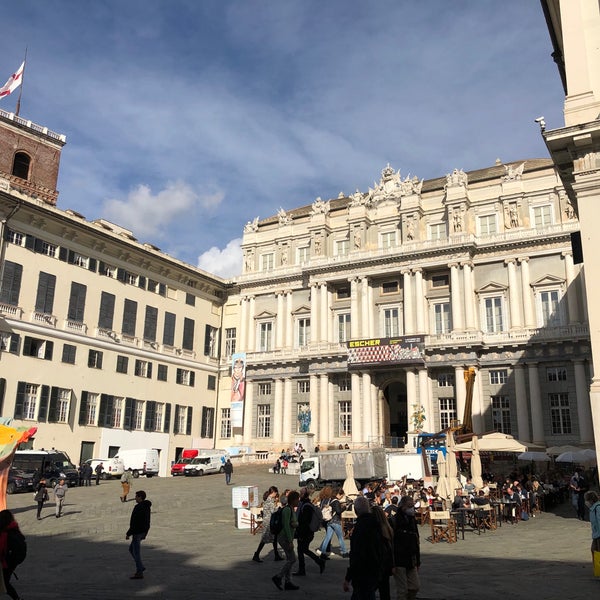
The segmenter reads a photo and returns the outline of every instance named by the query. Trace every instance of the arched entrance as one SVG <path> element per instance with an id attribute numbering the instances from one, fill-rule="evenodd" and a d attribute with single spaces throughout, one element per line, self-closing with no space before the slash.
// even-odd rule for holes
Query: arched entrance
<path id="1" fill-rule="evenodd" d="M 393 447 L 403 447 L 407 439 L 408 423 L 408 411 L 406 385 L 406 380 L 404 374 L 402 374 L 382 386 L 383 394 L 388 406 L 389 412 L 389 430 L 386 434 L 391 437 L 390 444 Z"/>

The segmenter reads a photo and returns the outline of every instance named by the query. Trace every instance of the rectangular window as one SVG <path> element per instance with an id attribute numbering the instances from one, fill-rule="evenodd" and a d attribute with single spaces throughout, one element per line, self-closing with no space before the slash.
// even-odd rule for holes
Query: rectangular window
<path id="1" fill-rule="evenodd" d="M 267 438 L 271 436 L 271 422 L 270 405 L 266 404 L 259 404 L 257 407 L 257 437 L 262 438 Z"/>
<path id="2" fill-rule="evenodd" d="M 345 239 L 343 240 L 337 240 L 335 243 L 335 254 L 338 256 L 347 256 L 349 252 L 349 240 Z"/>
<path id="3" fill-rule="evenodd" d="M 163 425 L 164 403 L 155 402 L 154 405 L 154 413 L 151 425 L 151 430 L 162 432 L 163 430 Z"/>
<path id="4" fill-rule="evenodd" d="M 114 397 L 113 401 L 112 412 L 112 427 L 117 428 L 121 428 L 122 426 L 123 409 L 124 403 L 124 398 L 120 397 Z"/>
<path id="5" fill-rule="evenodd" d="M 53 342 L 42 339 L 25 336 L 23 346 L 23 356 L 27 356 L 34 357 L 46 360 L 52 360 L 53 350 Z"/>
<path id="6" fill-rule="evenodd" d="M 394 231 L 381 233 L 380 240 L 381 238 L 381 248 L 386 249 L 392 248 L 396 246 L 396 234 L 395 230 Z"/>
<path id="7" fill-rule="evenodd" d="M 66 423 L 68 421 L 70 404 L 71 394 L 71 390 L 62 388 L 53 388 L 53 391 L 56 390 L 56 422 L 62 423 Z"/>
<path id="8" fill-rule="evenodd" d="M 188 318 L 184 318 L 183 337 L 182 344 L 182 348 L 186 350 L 193 351 L 194 347 L 194 342 L 195 320 Z"/>
<path id="9" fill-rule="evenodd" d="M 300 394 L 308 394 L 310 391 L 310 380 L 308 379 L 304 379 L 306 380 L 301 380 L 297 381 L 297 393 Z"/>
<path id="10" fill-rule="evenodd" d="M 389 281 L 381 284 L 381 293 L 384 294 L 394 294 L 399 292 L 399 282 L 397 281 Z"/>
<path id="11" fill-rule="evenodd" d="M 434 288 L 448 287 L 449 285 L 449 280 L 448 275 L 435 275 L 431 277 L 431 287 Z"/>
<path id="12" fill-rule="evenodd" d="M 176 383 L 187 386 L 194 387 L 195 381 L 195 375 L 194 371 L 183 369 L 178 368 L 176 372 Z"/>
<path id="13" fill-rule="evenodd" d="M 136 376 L 141 377 L 147 378 L 151 378 L 152 374 L 152 363 L 148 361 L 136 359 L 135 366 L 135 370 L 134 372 Z"/>
<path id="14" fill-rule="evenodd" d="M 338 388 L 340 392 L 346 392 L 351 391 L 351 377 L 347 376 L 341 376 L 338 383 Z"/>
<path id="15" fill-rule="evenodd" d="M 552 224 L 552 213 L 550 205 L 544 205 L 542 206 L 538 206 L 533 208 L 534 221 L 534 227 L 538 229 Z"/>
<path id="16" fill-rule="evenodd" d="M 125 282 L 128 284 L 136 286 L 138 285 L 138 276 L 132 273 L 128 272 L 126 272 L 125 277 Z"/>
<path id="17" fill-rule="evenodd" d="M 91 368 L 101 369 L 102 365 L 103 353 L 100 351 L 90 349 L 88 355 L 88 367 Z"/>
<path id="18" fill-rule="evenodd" d="M 133 428 L 136 430 L 142 430 L 143 428 L 144 422 L 143 418 L 144 414 L 144 401 L 135 400 L 134 405 L 134 417 Z"/>
<path id="19" fill-rule="evenodd" d="M 351 339 L 351 313 L 342 313 L 337 315 L 337 321 L 338 329 L 337 327 L 338 341 L 340 343 L 345 343 Z"/>
<path id="20" fill-rule="evenodd" d="M 447 239 L 446 227 L 446 223 L 437 223 L 429 225 L 429 236 L 430 240 L 443 240 Z"/>
<path id="21" fill-rule="evenodd" d="M 96 393 L 89 393 L 87 397 L 86 412 L 86 417 L 85 424 L 95 426 L 97 421 L 97 414 L 99 395 Z"/>
<path id="22" fill-rule="evenodd" d="M 502 297 L 489 297 L 484 299 L 485 323 L 486 333 L 496 333 L 504 331 Z"/>
<path id="23" fill-rule="evenodd" d="M 158 314 L 158 309 L 154 307 L 150 306 L 146 306 L 145 318 L 144 325 L 144 341 L 154 342 L 156 341 L 156 337 Z"/>
<path id="24" fill-rule="evenodd" d="M 89 264 L 89 258 L 76 252 L 73 252 L 72 260 L 72 264 L 82 267 L 87 269 Z"/>
<path id="25" fill-rule="evenodd" d="M 270 271 L 274 269 L 274 253 L 268 253 L 266 254 L 261 254 L 260 259 L 261 271 Z"/>
<path id="26" fill-rule="evenodd" d="M 341 437 L 350 437 L 352 432 L 352 428 L 351 401 L 342 401 L 338 403 L 339 415 L 339 430 L 338 435 Z"/>
<path id="27" fill-rule="evenodd" d="M 453 373 L 440 373 L 437 377 L 438 387 L 454 387 L 455 378 Z"/>
<path id="28" fill-rule="evenodd" d="M 23 419 L 28 420 L 35 420 L 37 416 L 37 407 L 39 386 L 35 384 L 31 384 L 27 383 L 25 386 L 25 391 L 23 399 Z"/>
<path id="29" fill-rule="evenodd" d="M 163 337 L 163 345 L 173 347 L 175 344 L 175 337 L 176 315 L 170 312 L 165 312 L 164 322 Z"/>
<path id="30" fill-rule="evenodd" d="M 15 354 L 19 354 L 19 346 L 20 336 L 15 333 L 0 332 L 0 350 L 4 352 L 9 352 Z M 1 403 L 1 396 L 0 401 Z"/>
<path id="31" fill-rule="evenodd" d="M 205 330 L 204 353 L 205 356 L 209 356 L 211 358 L 218 358 L 218 336 L 219 330 L 216 328 L 206 324 Z"/>
<path id="32" fill-rule="evenodd" d="M 558 289 L 539 292 L 539 305 L 538 309 L 540 317 L 539 318 L 539 324 L 541 327 L 554 326 L 560 326 L 562 321 L 560 311 L 559 304 L 560 298 Z"/>
<path id="33" fill-rule="evenodd" d="M 510 402 L 508 396 L 491 396 L 493 427 L 496 431 L 510 435 L 511 433 Z"/>
<path id="34" fill-rule="evenodd" d="M 79 323 L 83 323 L 84 319 L 85 304 L 86 298 L 87 286 L 72 281 L 69 299 L 69 303 L 67 315 L 68 320 Z"/>
<path id="35" fill-rule="evenodd" d="M 306 247 L 301 247 L 297 248 L 297 264 L 301 264 L 300 265 L 308 263 L 310 254 L 309 253 L 309 247 L 305 246 Z"/>
<path id="36" fill-rule="evenodd" d="M 437 334 L 443 334 L 450 333 L 452 329 L 450 302 L 433 303 L 434 331 Z"/>
<path id="37" fill-rule="evenodd" d="M 196 297 L 192 294 L 188 293 L 186 293 L 186 304 L 190 306 L 195 306 L 195 301 Z"/>
<path id="38" fill-rule="evenodd" d="M 122 334 L 130 336 L 135 336 L 136 323 L 137 313 L 137 302 L 132 300 L 126 299 L 124 301 L 124 308 L 122 326 Z"/>
<path id="39" fill-rule="evenodd" d="M 98 273 L 103 276 L 105 276 L 111 278 L 115 278 L 117 270 L 114 266 L 101 262 L 99 263 L 99 268 Z"/>
<path id="40" fill-rule="evenodd" d="M 456 421 L 457 417 L 456 406 L 456 402 L 454 398 L 439 398 L 439 403 L 440 421 L 441 429 L 446 429 L 452 425 L 452 421 Z"/>
<path id="41" fill-rule="evenodd" d="M 128 371 L 128 360 L 129 360 L 127 356 L 119 355 L 117 356 L 116 371 L 117 372 L 126 374 Z"/>
<path id="42" fill-rule="evenodd" d="M 483 236 L 487 235 L 491 235 L 497 233 L 496 215 L 486 215 L 479 217 L 478 221 L 479 227 L 479 235 Z"/>
<path id="43" fill-rule="evenodd" d="M 53 314 L 53 306 L 56 282 L 56 276 L 41 271 L 39 274 L 38 284 L 35 307 L 35 312 L 46 314 Z"/>
<path id="44" fill-rule="evenodd" d="M 207 382 L 207 389 L 212 391 L 216 390 L 216 376 L 214 375 L 208 375 Z"/>
<path id="45" fill-rule="evenodd" d="M 57 246 L 48 242 L 45 241 L 41 241 L 41 243 L 40 252 L 45 255 L 54 258 L 57 256 Z"/>
<path id="46" fill-rule="evenodd" d="M 178 406 L 176 412 L 176 425 L 177 429 L 176 432 L 184 434 L 187 430 L 187 421 L 188 407 L 182 406 Z"/>
<path id="47" fill-rule="evenodd" d="M 18 246 L 24 246 L 25 236 L 21 233 L 12 230 L 8 230 L 8 240 L 9 242 Z"/>
<path id="48" fill-rule="evenodd" d="M 392 308 L 387 308 L 383 310 L 383 337 L 394 337 L 400 335 L 399 309 L 396 307 Z"/>
<path id="49" fill-rule="evenodd" d="M 21 286 L 23 266 L 19 264 L 9 261 L 5 261 L 2 273 L 2 280 L 0 283 L 0 303 L 4 303 L 13 306 L 18 306 Z"/>
<path id="50" fill-rule="evenodd" d="M 231 438 L 232 434 L 231 425 L 231 413 L 230 408 L 222 408 L 221 411 L 220 434 L 220 438 L 226 439 Z"/>
<path id="51" fill-rule="evenodd" d="M 489 374 L 490 376 L 490 384 L 494 385 L 503 384 L 507 382 L 508 376 L 508 371 L 505 369 L 501 369 L 499 370 L 490 370 Z"/>
<path id="52" fill-rule="evenodd" d="M 158 365 L 157 374 L 157 380 L 160 381 L 167 381 L 168 369 L 167 365 L 161 364 Z"/>
<path id="53" fill-rule="evenodd" d="M 547 377 L 547 381 L 550 382 L 567 381 L 567 369 L 564 367 L 550 367 L 546 369 Z"/>
<path id="54" fill-rule="evenodd" d="M 572 430 L 568 393 L 560 393 L 558 394 L 549 394 L 549 398 L 551 418 L 552 435 L 571 434 Z"/>
<path id="55" fill-rule="evenodd" d="M 115 295 L 106 292 L 102 292 L 99 313 L 98 327 L 102 329 L 111 331 L 113 328 L 113 324 L 115 301 Z"/>
<path id="56" fill-rule="evenodd" d="M 350 293 L 350 288 L 347 286 L 342 286 L 344 287 L 339 287 L 336 291 L 336 298 L 339 300 L 346 299 L 350 298 L 351 292 Z"/>
<path id="57" fill-rule="evenodd" d="M 270 322 L 265 322 L 259 323 L 259 346 L 258 350 L 262 352 L 266 352 L 271 351 L 272 347 L 272 328 L 273 324 L 269 321 Z"/>
<path id="58" fill-rule="evenodd" d="M 75 345 L 64 344 L 62 354 L 62 362 L 69 364 L 75 364 L 76 356 L 76 351 L 77 349 Z"/>
<path id="59" fill-rule="evenodd" d="M 211 407 L 202 407 L 201 427 L 201 431 L 200 438 L 213 438 L 214 423 L 215 409 Z"/>
<path id="60" fill-rule="evenodd" d="M 236 352 L 236 340 L 237 332 L 236 328 L 225 328 L 225 349 L 226 357 L 229 357 Z"/>
<path id="61" fill-rule="evenodd" d="M 259 382 L 258 385 L 257 390 L 258 396 L 270 396 L 272 392 L 272 386 L 271 382 Z"/>
<path id="62" fill-rule="evenodd" d="M 299 318 L 297 322 L 298 332 L 298 347 L 302 348 L 308 346 L 310 343 L 310 324 L 311 326 L 310 318 Z"/>

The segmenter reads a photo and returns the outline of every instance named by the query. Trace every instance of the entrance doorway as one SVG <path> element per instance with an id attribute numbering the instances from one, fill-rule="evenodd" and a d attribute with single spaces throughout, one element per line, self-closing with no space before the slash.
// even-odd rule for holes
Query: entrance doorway
<path id="1" fill-rule="evenodd" d="M 407 439 L 408 425 L 408 415 L 406 385 L 404 381 L 393 381 L 384 388 L 383 393 L 389 407 L 389 411 L 391 444 L 392 447 L 404 447 Z"/>
<path id="2" fill-rule="evenodd" d="M 79 464 L 83 464 L 87 459 L 95 458 L 94 453 L 94 442 L 89 442 L 83 441 L 81 442 L 80 457 Z"/>

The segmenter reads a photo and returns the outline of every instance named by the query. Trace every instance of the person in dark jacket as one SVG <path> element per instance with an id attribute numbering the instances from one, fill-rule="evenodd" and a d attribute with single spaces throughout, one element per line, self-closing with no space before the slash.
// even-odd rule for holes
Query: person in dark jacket
<path id="1" fill-rule="evenodd" d="M 310 557 L 319 567 L 320 573 L 323 573 L 326 563 L 324 558 L 321 558 L 309 548 L 310 544 L 314 538 L 314 533 L 310 528 L 310 524 L 314 508 L 310 499 L 310 494 L 306 488 L 302 488 L 300 498 L 300 502 L 297 511 L 298 526 L 296 532 L 298 551 L 298 562 L 299 566 L 298 571 L 293 574 L 295 576 L 306 576 L 305 556 Z"/>
<path id="2" fill-rule="evenodd" d="M 394 567 L 393 572 L 397 590 L 397 600 L 415 600 L 420 587 L 418 572 L 420 565 L 420 541 L 413 499 L 409 496 L 405 496 L 400 499 L 399 508 L 394 523 Z"/>
<path id="3" fill-rule="evenodd" d="M 49 497 L 46 485 L 46 479 L 41 479 L 36 489 L 36 493 L 34 498 L 37 503 L 37 519 L 41 521 L 41 513 L 44 503 L 49 500 Z"/>
<path id="4" fill-rule="evenodd" d="M 126 534 L 126 540 L 132 538 L 129 548 L 130 553 L 134 559 L 136 566 L 136 573 L 129 579 L 142 579 L 145 568 L 141 559 L 141 541 L 145 539 L 150 528 L 151 514 L 151 502 L 147 500 L 145 491 L 140 490 L 135 495 L 135 500 L 136 504 L 133 509 L 130 520 L 130 526 Z"/>
<path id="5" fill-rule="evenodd" d="M 19 527 L 12 514 L 8 509 L 0 511 L 0 559 L 2 567 L 3 578 L 7 594 L 14 600 L 19 600 L 19 595 L 11 583 L 11 576 L 17 565 L 11 558 L 10 538 L 11 530 L 19 531 Z"/>
<path id="6" fill-rule="evenodd" d="M 352 531 L 349 564 L 343 584 L 344 591 L 349 591 L 351 584 L 353 591 L 351 600 L 375 600 L 375 593 L 381 579 L 384 561 L 382 554 L 383 542 L 380 528 L 376 517 L 371 511 L 368 499 L 360 495 L 354 502 L 354 510 L 357 516 L 356 522 Z"/>
<path id="7" fill-rule="evenodd" d="M 226 485 L 229 485 L 231 481 L 231 476 L 233 472 L 233 464 L 232 464 L 230 459 L 228 458 L 223 466 L 223 470 L 225 474 Z"/>

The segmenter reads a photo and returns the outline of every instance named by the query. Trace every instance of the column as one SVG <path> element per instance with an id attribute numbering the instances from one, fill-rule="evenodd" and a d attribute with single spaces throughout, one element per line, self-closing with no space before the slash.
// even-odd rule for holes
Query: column
<path id="1" fill-rule="evenodd" d="M 375 314 L 374 291 L 373 287 L 369 285 L 368 292 L 369 318 L 368 325 L 369 329 L 368 336 L 369 338 L 376 337 Z"/>
<path id="2" fill-rule="evenodd" d="M 389 432 L 389 413 L 388 406 L 383 393 L 379 389 L 377 393 L 378 413 L 378 426 L 380 431 L 385 444 L 385 436 L 384 432 Z"/>
<path id="3" fill-rule="evenodd" d="M 248 302 L 246 297 L 242 297 L 241 300 L 240 323 L 239 336 L 239 347 L 238 351 L 242 352 L 246 350 L 247 336 Z"/>
<path id="4" fill-rule="evenodd" d="M 327 282 L 322 282 L 320 285 L 320 331 L 319 340 L 322 344 L 326 344 L 328 341 L 328 318 L 329 314 L 328 295 L 328 286 Z"/>
<path id="5" fill-rule="evenodd" d="M 533 298 L 530 283 L 529 262 L 529 258 L 520 258 L 521 272 L 521 279 L 522 295 L 525 326 L 528 328 L 535 328 L 536 324 L 535 315 L 533 307 Z"/>
<path id="6" fill-rule="evenodd" d="M 425 294 L 423 294 L 423 277 L 421 268 L 412 269 L 414 273 L 415 289 L 416 317 L 416 333 L 425 334 Z"/>
<path id="7" fill-rule="evenodd" d="M 352 434 L 351 438 L 353 443 L 358 443 L 362 442 L 362 437 L 363 433 L 362 428 L 362 411 L 360 389 L 360 376 L 356 373 L 351 373 L 352 415 Z"/>
<path id="8" fill-rule="evenodd" d="M 331 440 L 339 435 L 339 425 L 336 421 L 335 417 L 336 411 L 334 396 L 334 385 L 332 381 L 329 381 L 327 388 L 327 397 L 328 415 L 329 420 L 328 435 L 325 441 L 329 441 Z"/>
<path id="9" fill-rule="evenodd" d="M 418 369 L 419 402 L 425 411 L 426 420 L 424 426 L 424 430 L 433 432 L 435 429 L 434 425 L 433 408 L 430 392 L 428 373 L 427 369 L 424 367 Z"/>
<path id="10" fill-rule="evenodd" d="M 516 365 L 513 370 L 515 381 L 515 389 L 517 416 L 517 438 L 525 443 L 531 441 L 528 405 L 525 377 L 525 371 L 522 365 Z"/>
<path id="11" fill-rule="evenodd" d="M 317 375 L 310 375 L 310 380 L 309 403 L 311 414 L 311 422 L 309 431 L 317 436 L 319 432 L 319 392 L 320 388 L 319 383 L 319 379 Z M 312 447 L 308 450 L 312 451 Z"/>
<path id="12" fill-rule="evenodd" d="M 370 304 L 368 303 L 368 299 L 369 281 L 367 277 L 362 277 L 361 282 L 361 337 L 365 338 L 369 338 L 369 316 Z"/>
<path id="13" fill-rule="evenodd" d="M 289 377 L 284 380 L 283 414 L 282 435 L 282 443 L 287 447 L 291 446 L 292 438 L 292 385 L 292 381 Z"/>
<path id="14" fill-rule="evenodd" d="M 576 390 L 577 412 L 579 425 L 580 443 L 594 443 L 593 425 L 588 382 L 585 371 L 584 360 L 574 360 L 575 380 Z"/>
<path id="15" fill-rule="evenodd" d="M 460 331 L 464 330 L 463 312 L 461 303 L 460 284 L 458 268 L 459 268 L 457 263 L 452 263 L 449 265 L 451 272 L 451 305 L 453 330 Z"/>
<path id="16" fill-rule="evenodd" d="M 312 282 L 310 285 L 310 307 L 311 329 L 311 335 L 310 346 L 314 345 L 318 340 L 318 334 L 319 330 L 318 327 L 319 305 L 319 288 L 317 283 Z"/>
<path id="17" fill-rule="evenodd" d="M 580 321 L 578 306 L 575 272 L 572 253 L 568 252 L 564 252 L 563 255 L 565 263 L 565 270 L 567 290 L 566 290 L 568 310 L 569 324 L 579 323 Z"/>
<path id="18" fill-rule="evenodd" d="M 543 413 L 539 380 L 538 364 L 528 364 L 531 412 L 533 443 L 543 445 L 545 441 L 543 419 Z"/>
<path id="19" fill-rule="evenodd" d="M 371 431 L 375 441 L 381 444 L 383 441 L 383 430 L 380 426 L 380 415 L 379 415 L 381 408 L 379 401 L 379 388 L 371 382 L 371 389 L 370 400 L 372 409 L 371 416 Z"/>
<path id="20" fill-rule="evenodd" d="M 511 320 L 510 329 L 518 329 L 522 328 L 522 322 L 517 284 L 516 267 L 516 259 L 508 259 L 504 261 L 508 268 L 509 299 Z"/>
<path id="21" fill-rule="evenodd" d="M 406 386 L 407 408 L 407 414 L 409 418 L 408 428 L 411 430 L 413 429 L 412 425 L 410 421 L 410 415 L 413 413 L 415 404 L 417 404 L 418 400 L 416 385 L 417 379 L 416 373 L 414 369 L 410 368 L 405 370 L 406 378 Z"/>
<path id="22" fill-rule="evenodd" d="M 412 295 L 411 274 L 410 270 L 402 270 L 403 278 L 403 301 L 404 323 L 404 334 L 410 334 L 414 333 L 414 326 L 413 303 Z"/>
<path id="23" fill-rule="evenodd" d="M 358 339 L 360 336 L 360 332 L 359 325 L 360 317 L 358 307 L 358 280 L 354 278 L 350 280 L 351 286 L 351 337 L 354 339 Z"/>
<path id="24" fill-rule="evenodd" d="M 286 303 L 285 326 L 285 347 L 289 349 L 293 347 L 293 321 L 292 317 L 293 307 L 293 294 L 291 290 L 286 292 Z"/>
<path id="25" fill-rule="evenodd" d="M 475 311 L 475 304 L 472 285 L 473 281 L 472 270 L 473 272 L 472 263 L 468 262 L 462 263 L 463 273 L 464 301 L 466 326 L 467 330 L 475 330 L 475 321 L 474 317 Z"/>
<path id="26" fill-rule="evenodd" d="M 276 293 L 277 301 L 276 329 L 276 337 L 275 348 L 279 350 L 283 347 L 284 333 L 284 323 L 285 319 L 284 306 L 284 292 L 280 291 Z"/>
<path id="27" fill-rule="evenodd" d="M 274 399 L 273 432 L 273 442 L 278 445 L 283 442 L 283 396 L 284 380 L 278 377 L 274 382 Z"/>
<path id="28" fill-rule="evenodd" d="M 248 340 L 246 349 L 251 352 L 255 351 L 256 349 L 255 335 L 256 335 L 255 310 L 255 297 L 251 296 L 249 299 L 248 321 L 247 324 L 248 329 L 247 340 Z"/>
<path id="29" fill-rule="evenodd" d="M 252 446 L 254 417 L 253 394 L 255 383 L 250 381 L 246 381 L 243 418 L 243 437 L 244 445 Z"/>
<path id="30" fill-rule="evenodd" d="M 329 391 L 328 387 L 329 383 L 329 379 L 327 374 L 319 374 L 319 381 L 319 428 L 317 436 L 317 443 L 321 444 L 326 444 L 331 438 L 329 435 Z"/>
<path id="31" fill-rule="evenodd" d="M 328 341 L 337 343 L 339 341 L 337 335 L 337 331 L 335 327 L 335 315 L 332 313 L 331 308 L 333 304 L 333 292 L 330 290 L 328 290 L 327 295 L 328 319 L 327 318 L 328 326 Z"/>
<path id="32" fill-rule="evenodd" d="M 464 369 L 461 365 L 460 367 L 455 367 L 455 394 L 456 402 L 457 418 L 460 423 L 463 423 L 464 419 L 465 406 L 466 402 L 466 383 L 464 379 Z"/>
<path id="33" fill-rule="evenodd" d="M 362 392 L 363 414 L 363 441 L 367 443 L 372 442 L 372 416 L 371 393 L 371 377 L 369 373 L 362 373 Z"/>

